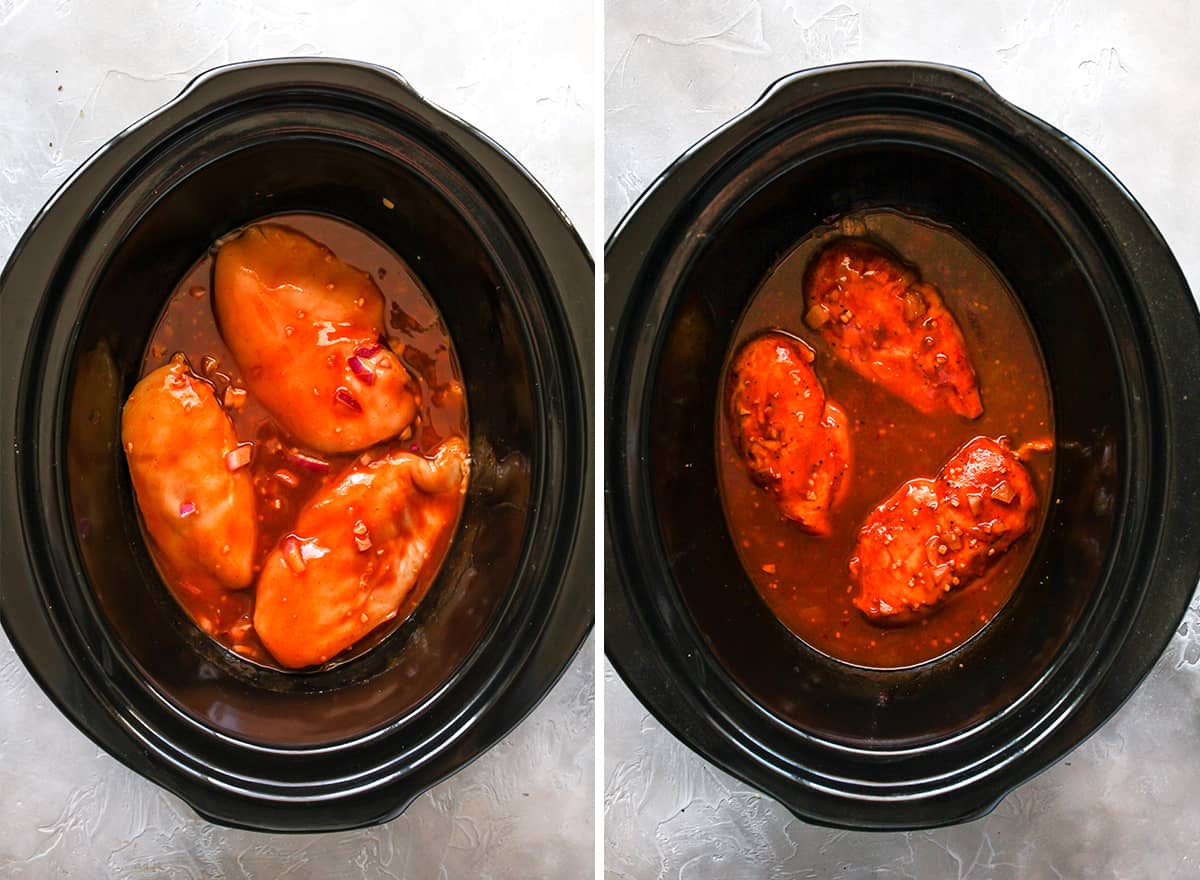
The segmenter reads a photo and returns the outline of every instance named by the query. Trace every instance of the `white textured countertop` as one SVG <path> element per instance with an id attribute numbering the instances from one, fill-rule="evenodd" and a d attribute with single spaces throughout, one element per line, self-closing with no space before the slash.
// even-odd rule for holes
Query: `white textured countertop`
<path id="1" fill-rule="evenodd" d="M 610 232 L 633 201 L 682 150 L 754 102 L 773 79 L 800 68 L 863 59 L 913 59 L 960 65 L 980 72 L 1001 95 L 1061 128 L 1100 158 L 1136 196 L 1170 243 L 1195 292 L 1200 292 L 1200 237 L 1195 216 L 1200 199 L 1200 33 L 1195 6 L 1184 2 L 1095 0 L 1008 3 L 850 0 L 709 0 L 676 4 L 609 0 L 605 36 L 605 225 Z M 739 880 L 743 878 L 1071 878 L 1200 877 L 1200 602 L 1194 601 L 1185 622 L 1143 687 L 1102 730 L 1055 767 L 1010 794 L 990 816 L 963 826 L 904 834 L 870 834 L 822 829 L 795 820 L 786 810 L 695 756 L 647 713 L 610 668 L 605 681 L 605 852 L 607 877 L 634 880 Z"/>
<path id="2" fill-rule="evenodd" d="M 78 165 L 111 136 L 174 96 L 196 73 L 227 62 L 284 55 L 340 56 L 375 62 L 400 71 L 419 92 L 482 129 L 515 155 L 556 198 L 589 243 L 593 232 L 593 46 L 591 5 L 585 0 L 526 0 L 506 4 L 431 2 L 292 3 L 281 0 L 160 0 L 151 4 L 122 0 L 0 0 L 0 262 L 4 261 L 41 205 Z M 7 641 L 0 634 L 0 878 L 345 878 L 580 878 L 593 876 L 593 650 L 591 640 L 546 700 L 494 750 L 420 799 L 400 818 L 380 828 L 340 834 L 289 836 L 232 831 L 205 823 L 180 801 L 110 759 L 65 720 L 33 682 Z"/>

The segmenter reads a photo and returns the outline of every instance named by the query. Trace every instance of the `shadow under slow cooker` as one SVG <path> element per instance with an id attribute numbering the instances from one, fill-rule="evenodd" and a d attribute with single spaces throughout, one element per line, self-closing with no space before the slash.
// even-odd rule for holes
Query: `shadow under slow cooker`
<path id="1" fill-rule="evenodd" d="M 1129 490 L 1131 436 L 1121 390 L 1126 379 L 1116 340 L 1132 332 L 1112 322 L 1126 313 L 1117 290 L 1096 286 L 1111 273 L 1096 264 L 1104 255 L 1067 244 L 1089 240 L 1080 218 L 1063 206 L 1037 203 L 1036 165 L 1019 163 L 985 143 L 945 150 L 938 143 L 963 137 L 928 121 L 921 141 L 898 136 L 884 126 L 849 145 L 840 142 L 837 124 L 802 132 L 803 143 L 784 137 L 750 164 L 716 177 L 697 201 L 704 206 L 663 276 L 676 285 L 659 337 L 643 440 L 654 510 L 678 598 L 718 662 L 750 699 L 799 730 L 862 748 L 900 748 L 951 736 L 989 718 L 1016 715 L 1089 614 L 1102 614 L 1115 599 L 1099 589 L 1119 525 L 1122 499 Z M 739 316 L 765 274 L 809 229 L 846 213 L 880 207 L 900 209 L 948 225 L 967 237 L 990 258 L 1017 294 L 1043 350 L 1052 388 L 1057 448 L 1050 512 L 1032 561 L 1012 600 L 975 638 L 942 659 L 910 669 L 880 671 L 851 667 L 811 649 L 782 625 L 759 596 L 740 564 L 721 509 L 712 426 L 718 414 L 721 372 Z M 961 154 L 972 152 L 987 163 L 967 161 Z"/>
<path id="2" fill-rule="evenodd" d="M 469 187 L 439 158 L 416 142 L 404 144 L 405 166 L 363 142 L 281 134 L 275 127 L 166 185 L 160 195 L 145 197 L 149 206 L 111 253 L 82 316 L 76 344 L 68 428 L 64 437 L 70 500 L 84 566 L 104 623 L 151 690 L 198 721 L 239 738 L 273 744 L 305 745 L 347 739 L 402 720 L 449 682 L 483 637 L 514 581 L 530 522 L 530 504 L 538 489 L 538 371 L 526 316 L 515 290 L 531 287 L 507 249 L 513 246 Z M 208 639 L 184 614 L 160 580 L 145 546 L 120 445 L 120 408 L 136 381 L 145 345 L 173 285 L 220 236 L 264 216 L 299 211 L 323 213 L 357 223 L 404 258 L 435 298 L 459 353 L 470 408 L 474 469 L 464 513 L 449 553 L 432 589 L 410 618 L 393 624 L 376 647 L 323 672 L 290 675 L 245 662 Z"/>

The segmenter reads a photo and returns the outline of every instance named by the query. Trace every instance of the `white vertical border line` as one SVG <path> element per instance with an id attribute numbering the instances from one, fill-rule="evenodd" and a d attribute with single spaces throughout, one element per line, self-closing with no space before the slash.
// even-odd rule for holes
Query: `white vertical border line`
<path id="1" fill-rule="evenodd" d="M 604 341 L 604 132 L 605 111 L 604 98 L 604 0 L 593 0 L 593 62 L 592 66 L 594 118 L 593 157 L 594 192 L 593 253 L 595 263 L 594 342 L 595 398 L 594 429 L 595 443 L 594 466 L 595 525 L 594 630 L 594 851 L 596 880 L 604 878 L 604 641 L 604 450 L 604 402 L 605 398 Z"/>

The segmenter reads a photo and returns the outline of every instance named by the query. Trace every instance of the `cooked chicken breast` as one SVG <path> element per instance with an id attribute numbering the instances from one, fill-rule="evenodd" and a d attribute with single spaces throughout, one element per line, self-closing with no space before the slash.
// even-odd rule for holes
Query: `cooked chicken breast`
<path id="1" fill-rule="evenodd" d="M 836 355 L 862 376 L 882 386 L 924 413 L 949 411 L 973 420 L 983 413 L 975 370 L 958 324 L 935 286 L 921 282 L 917 271 L 888 250 L 866 239 L 841 238 L 828 245 L 807 268 L 804 286 L 806 324 L 823 335 Z"/>
<path id="2" fill-rule="evenodd" d="M 904 623 L 932 610 L 955 590 L 983 576 L 1008 549 L 1034 527 L 1039 502 L 1030 475 L 1015 453 L 995 440 L 979 437 L 964 446 L 944 465 L 935 479 L 911 479 L 872 512 L 860 531 L 850 566 L 851 577 L 858 587 L 852 602 L 876 623 Z"/>
<path id="3" fill-rule="evenodd" d="M 827 535 L 831 530 L 830 512 L 848 485 L 851 456 L 846 415 L 828 398 L 812 367 L 814 352 L 797 338 L 773 331 L 752 338 L 739 350 L 730 368 L 728 383 L 728 414 L 732 438 L 755 483 L 773 494 L 782 514 L 815 535 Z"/>

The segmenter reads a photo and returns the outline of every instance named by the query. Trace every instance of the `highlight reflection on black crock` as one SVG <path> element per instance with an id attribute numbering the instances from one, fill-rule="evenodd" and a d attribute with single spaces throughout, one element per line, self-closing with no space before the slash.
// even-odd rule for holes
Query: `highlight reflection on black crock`
<path id="1" fill-rule="evenodd" d="M 101 571 L 112 555 L 104 552 L 105 545 L 121 538 L 116 527 L 122 510 L 116 485 L 114 464 L 119 453 L 118 427 L 120 422 L 119 374 L 109 345 L 103 341 L 80 355 L 70 401 L 67 451 L 70 500 L 79 546 L 89 568 Z"/>

